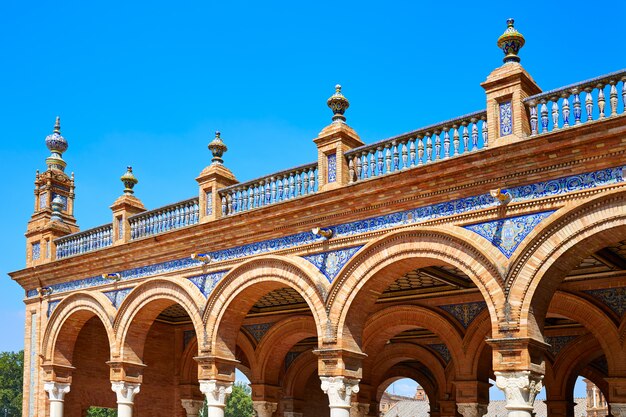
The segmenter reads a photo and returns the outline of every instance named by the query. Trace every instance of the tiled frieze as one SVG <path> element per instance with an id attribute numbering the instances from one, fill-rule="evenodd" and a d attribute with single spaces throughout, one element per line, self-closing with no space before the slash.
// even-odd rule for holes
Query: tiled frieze
<path id="1" fill-rule="evenodd" d="M 49 301 L 48 304 L 47 313 L 47 317 L 51 317 L 50 316 L 54 310 L 62 300 L 60 298 L 59 300 Z"/>
<path id="2" fill-rule="evenodd" d="M 487 306 L 485 302 L 472 302 L 470 303 L 454 304 L 448 305 L 444 305 L 438 306 L 442 309 L 446 311 L 452 315 L 462 324 L 466 330 L 470 324 L 479 313 L 484 310 Z"/>
<path id="3" fill-rule="evenodd" d="M 260 342 L 263 337 L 267 332 L 276 322 L 267 322 L 269 323 L 251 324 L 241 326 L 244 328 L 253 336 L 257 343 Z"/>
<path id="4" fill-rule="evenodd" d="M 612 310 L 620 317 L 622 317 L 626 311 L 626 287 L 613 287 L 615 288 L 610 288 L 591 290 L 583 291 L 586 293 L 594 297 L 602 302 L 606 305 Z"/>
<path id="5" fill-rule="evenodd" d="M 499 112 L 500 132 L 500 136 L 506 136 L 513 133 L 512 107 L 511 101 L 507 101 L 499 104 Z"/>
<path id="6" fill-rule="evenodd" d="M 356 221 L 337 225 L 330 227 L 335 237 L 344 237 L 406 225 L 416 224 L 444 217 L 462 214 L 473 211 L 497 207 L 500 203 L 488 194 L 474 196 Z M 618 167 L 507 189 L 515 201 L 523 201 L 562 194 L 602 186 L 624 182 L 622 171 L 623 167 Z M 208 253 L 214 262 L 224 261 L 312 244 L 324 240 L 308 231 L 286 236 Z M 201 265 L 201 261 L 196 261 L 189 258 L 185 258 L 121 271 L 122 280 L 144 277 L 181 270 Z M 54 292 L 63 292 L 103 285 L 109 282 L 100 276 L 95 276 L 74 281 L 51 285 Z M 35 289 L 27 291 L 27 297 L 37 296 Z M 500 251 L 513 253 L 515 246 L 510 251 L 504 246 L 499 247 Z M 489 236 L 486 231 L 490 227 L 484 227 L 486 236 Z M 505 242 L 516 241 L 515 237 Z M 490 230 L 497 230 L 496 226 Z"/>
<path id="7" fill-rule="evenodd" d="M 509 259 L 515 250 L 526 236 L 543 220 L 555 212 L 553 211 L 545 211 L 547 212 L 536 213 L 520 216 L 505 218 L 487 222 L 466 226 L 464 227 L 481 236 L 489 241 L 497 248 Z"/>
<path id="8" fill-rule="evenodd" d="M 547 349 L 553 356 L 557 356 L 559 352 L 567 346 L 573 340 L 578 338 L 578 336 L 571 335 L 569 336 L 565 336 L 545 337 L 545 342 L 551 346 Z"/>
<path id="9" fill-rule="evenodd" d="M 228 271 L 224 270 L 196 276 L 189 278 L 189 280 L 195 284 L 200 290 L 205 297 L 207 297 L 215 287 L 220 280 L 225 276 Z"/>
<path id="10" fill-rule="evenodd" d="M 315 265 L 331 284 L 339 272 L 343 267 L 362 246 L 357 246 L 349 248 L 303 256 L 303 258 Z"/>
<path id="11" fill-rule="evenodd" d="M 337 178 L 336 176 L 337 170 L 337 157 L 335 153 L 334 153 L 327 156 L 327 169 L 328 173 L 327 178 L 327 182 L 330 183 L 335 182 Z"/>
<path id="12" fill-rule="evenodd" d="M 444 360 L 446 364 L 450 362 L 451 360 L 451 355 L 449 350 L 445 344 L 443 343 L 439 343 L 441 344 L 429 344 L 426 346 L 438 353 L 443 360 Z"/>
<path id="13" fill-rule="evenodd" d="M 114 307 L 118 309 L 121 304 L 126 297 L 132 290 L 134 288 L 125 288 L 125 289 L 103 292 L 103 293 L 111 302 Z"/>

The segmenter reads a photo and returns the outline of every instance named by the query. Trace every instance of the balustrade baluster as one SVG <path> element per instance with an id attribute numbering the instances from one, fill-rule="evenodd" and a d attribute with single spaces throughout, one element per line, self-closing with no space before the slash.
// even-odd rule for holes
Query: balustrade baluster
<path id="1" fill-rule="evenodd" d="M 292 172 L 289 177 L 289 187 L 290 191 L 289 194 L 289 198 L 291 199 L 295 198 L 295 182 L 294 175 Z"/>
<path id="2" fill-rule="evenodd" d="M 598 91 L 598 101 L 599 115 L 599 119 L 601 119 L 605 118 L 605 101 L 604 90 L 604 86 L 603 84 L 599 84 L 597 85 Z"/>
<path id="3" fill-rule="evenodd" d="M 460 137 L 458 129 L 458 125 L 454 124 L 456 125 L 453 125 L 453 155 L 455 156 L 459 155 L 460 139 Z"/>
<path id="4" fill-rule="evenodd" d="M 610 98 L 611 116 L 617 116 L 618 96 L 616 82 L 616 80 L 611 80 L 610 83 L 611 87 L 610 88 Z"/>
<path id="5" fill-rule="evenodd" d="M 411 140 L 409 151 L 410 149 L 410 166 L 413 167 L 416 165 L 416 149 L 415 140 L 413 140 L 412 142 Z M 419 134 L 417 137 L 419 151 L 420 151 L 417 164 L 420 165 L 422 164 L 422 160 L 424 147 L 423 140 L 423 135 Z"/>
<path id="6" fill-rule="evenodd" d="M 573 103 L 574 119 L 574 124 L 577 125 L 581 123 L 581 119 L 582 113 L 581 108 L 581 104 L 579 94 L 580 96 L 578 89 L 574 89 L 573 91 L 572 89 L 573 99 Z"/>
<path id="7" fill-rule="evenodd" d="M 393 164 L 393 170 L 394 172 L 399 170 L 400 169 L 399 164 L 400 159 L 399 156 L 398 146 L 396 141 L 394 140 L 392 143 Z"/>
<path id="8" fill-rule="evenodd" d="M 271 180 L 267 179 L 263 182 L 265 183 L 264 188 L 265 186 L 265 196 L 263 204 L 265 206 L 271 204 L 271 186 L 270 181 Z"/>
<path id="9" fill-rule="evenodd" d="M 227 202 L 226 197 L 222 195 L 221 201 L 222 209 L 222 216 L 225 216 L 227 213 Z"/>
<path id="10" fill-rule="evenodd" d="M 565 93 L 562 96 L 562 108 L 563 126 L 564 128 L 569 127 L 570 106 L 569 105 L 568 95 L 569 94 Z"/>
<path id="11" fill-rule="evenodd" d="M 589 121 L 593 120 L 593 104 L 592 89 L 590 88 L 586 88 L 585 91 L 586 94 L 585 99 L 585 106 L 587 114 L 587 121 Z"/>
<path id="12" fill-rule="evenodd" d="M 626 113 L 626 75 L 624 78 L 623 76 L 621 80 L 622 82 L 622 105 L 623 105 L 622 109 L 622 113 Z"/>
<path id="13" fill-rule="evenodd" d="M 429 131 L 426 134 L 426 156 L 425 163 L 428 163 L 433 161 L 433 150 L 432 135 Z"/>
<path id="14" fill-rule="evenodd" d="M 463 147 L 464 145 L 463 151 L 464 153 L 468 153 L 470 151 L 469 146 L 469 137 L 468 124 L 467 120 L 462 122 L 463 128 Z"/>
<path id="15" fill-rule="evenodd" d="M 441 131 L 436 129 L 435 134 L 435 161 L 440 160 L 441 158 Z"/>
<path id="16" fill-rule="evenodd" d="M 347 183 L 352 184 L 354 181 L 355 170 L 354 163 L 354 159 L 350 158 L 348 167 L 349 169 L 349 182 Z"/>
<path id="17" fill-rule="evenodd" d="M 254 208 L 254 185 L 252 185 L 248 187 L 247 192 L 247 210 L 250 210 Z"/>
<path id="18" fill-rule="evenodd" d="M 370 152 L 370 178 L 374 178 L 376 175 L 376 164 L 375 155 L 375 150 Z"/>
<path id="19" fill-rule="evenodd" d="M 355 157 L 356 165 L 356 181 L 358 181 L 362 179 L 361 174 L 362 176 L 362 165 L 361 156 L 357 154 Z"/>
<path id="20" fill-rule="evenodd" d="M 277 202 L 278 202 L 282 201 L 283 197 L 283 188 L 282 177 L 279 176 L 277 180 Z"/>
<path id="21" fill-rule="evenodd" d="M 391 151 L 388 144 L 386 144 L 384 148 L 385 149 L 384 154 L 385 152 L 385 169 L 386 169 L 385 173 L 388 174 L 391 172 L 391 166 L 392 160 Z M 380 173 L 382 174 L 382 169 L 380 169 Z"/>
<path id="22" fill-rule="evenodd" d="M 478 120 L 474 118 L 472 118 L 472 147 L 471 151 L 476 151 L 478 148 Z"/>
<path id="23" fill-rule="evenodd" d="M 315 176 L 313 168 L 310 168 L 309 173 L 309 193 L 314 193 L 315 191 Z"/>
<path id="24" fill-rule="evenodd" d="M 402 169 L 407 169 L 408 167 L 408 154 L 407 143 L 408 142 L 404 141 L 402 143 L 402 149 L 401 153 L 402 157 Z"/>
<path id="25" fill-rule="evenodd" d="M 232 215 L 233 214 L 232 199 L 232 194 L 233 193 L 229 192 L 227 194 L 227 213 L 228 215 Z"/>
<path id="26" fill-rule="evenodd" d="M 542 133 L 544 133 L 548 131 L 548 120 L 549 122 L 547 104 L 545 100 L 542 100 L 541 108 L 540 113 L 541 111 L 541 119 Z"/>
<path id="27" fill-rule="evenodd" d="M 237 189 L 237 212 L 239 212 L 243 211 L 243 203 L 244 199 L 243 194 L 243 189 Z"/>
<path id="28" fill-rule="evenodd" d="M 377 176 L 379 176 L 383 174 L 383 149 L 381 146 L 377 147 L 375 152 L 377 157 Z"/>
<path id="29" fill-rule="evenodd" d="M 482 124 L 482 128 L 483 146 L 484 148 L 488 148 L 489 142 L 488 129 L 488 125 L 486 120 L 486 116 L 481 116 Z"/>
<path id="30" fill-rule="evenodd" d="M 531 128 L 531 136 L 538 134 L 538 122 L 537 111 L 537 107 L 536 103 L 533 101 L 529 103 L 530 122 Z"/>
<path id="31" fill-rule="evenodd" d="M 559 129 L 559 113 L 558 98 L 556 97 L 551 99 L 552 103 L 553 101 L 552 107 L 552 111 L 551 115 L 552 115 L 553 130 L 555 130 Z"/>
<path id="32" fill-rule="evenodd" d="M 298 170 L 297 169 L 295 176 L 296 174 L 296 192 L 295 196 L 298 197 L 301 195 L 302 180 L 300 171 Z"/>
<path id="33" fill-rule="evenodd" d="M 443 130 L 444 140 L 443 139 L 444 155 L 444 159 L 445 159 L 449 158 L 450 154 L 450 140 L 449 129 L 446 125 Z"/>
<path id="34" fill-rule="evenodd" d="M 276 182 L 274 177 L 271 177 L 270 180 L 270 185 L 271 195 L 270 199 L 269 204 L 272 204 L 276 202 Z"/>

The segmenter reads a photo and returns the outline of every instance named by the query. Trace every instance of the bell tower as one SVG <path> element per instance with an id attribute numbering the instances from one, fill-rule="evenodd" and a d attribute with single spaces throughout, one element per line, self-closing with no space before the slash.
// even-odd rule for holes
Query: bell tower
<path id="1" fill-rule="evenodd" d="M 33 266 L 54 260 L 54 239 L 75 232 L 79 230 L 74 217 L 74 175 L 69 176 L 65 173 L 66 163 L 61 156 L 68 149 L 68 142 L 61 134 L 60 118 L 56 117 L 53 133 L 46 137 L 45 142 L 51 154 L 46 160 L 47 169 L 42 173 L 36 172 L 34 193 L 35 199 L 34 211 L 28 223 L 26 234 L 27 242 L 27 266 Z"/>

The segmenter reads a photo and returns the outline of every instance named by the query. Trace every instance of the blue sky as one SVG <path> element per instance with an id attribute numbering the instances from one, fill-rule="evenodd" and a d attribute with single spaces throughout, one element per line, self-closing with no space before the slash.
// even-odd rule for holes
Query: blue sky
<path id="1" fill-rule="evenodd" d="M 118 178 L 130 163 L 140 181 L 135 193 L 149 209 L 191 197 L 197 193 L 195 177 L 211 160 L 206 146 L 218 128 L 229 149 L 225 156 L 226 164 L 241 182 L 273 171 L 316 160 L 316 149 L 311 140 L 330 120 L 331 114 L 324 102 L 339 82 L 351 103 L 346 118 L 367 143 L 483 108 L 486 100 L 480 84 L 501 62 L 503 54 L 494 44 L 511 16 L 528 42 L 521 52 L 522 63 L 543 89 L 550 89 L 623 68 L 626 49 L 619 17 L 626 14 L 626 3 L 616 0 L 604 2 L 597 18 L 591 18 L 588 2 L 480 2 L 384 2 L 342 1 L 202 2 L 186 1 L 28 2 L 8 0 L 3 2 L 2 49 L 5 64 L 0 67 L 0 112 L 5 143 L 0 154 L 5 173 L 0 273 L 24 268 L 25 243 L 23 234 L 33 206 L 33 184 L 35 169 L 45 169 L 44 137 L 52 131 L 55 116 L 61 115 L 63 134 L 69 142 L 67 171 L 76 173 L 76 217 L 83 230 L 112 221 L 109 206 L 123 190 Z M 0 316 L 3 332 L 0 351 L 22 348 L 22 290 L 5 276 L 0 280 Z"/>

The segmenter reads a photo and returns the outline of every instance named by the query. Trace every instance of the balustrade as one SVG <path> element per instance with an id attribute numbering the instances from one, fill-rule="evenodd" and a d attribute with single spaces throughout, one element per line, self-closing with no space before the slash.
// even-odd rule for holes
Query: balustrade
<path id="1" fill-rule="evenodd" d="M 531 136 L 537 135 L 582 124 L 588 122 L 616 116 L 625 112 L 626 92 L 624 85 L 626 81 L 626 69 L 613 73 L 532 96 L 524 100 L 530 118 Z M 607 108 L 607 91 L 609 99 Z"/>
<path id="2" fill-rule="evenodd" d="M 147 212 L 145 212 L 129 217 L 129 221 L 131 233 L 131 240 L 137 239 L 162 233 L 198 223 L 199 219 L 199 201 L 197 197 Z"/>
<path id="3" fill-rule="evenodd" d="M 56 258 L 60 259 L 104 248 L 112 245 L 112 223 L 66 236 L 55 240 L 56 248 Z"/>
<path id="4" fill-rule="evenodd" d="M 399 171 L 465 154 L 488 147 L 488 134 L 485 111 L 481 111 L 430 126 L 389 139 L 354 149 L 344 153 L 348 163 L 350 183 L 378 177 Z"/>
<path id="5" fill-rule="evenodd" d="M 227 187 L 219 191 L 223 216 L 235 214 L 312 194 L 318 192 L 318 173 L 317 164 L 315 163 L 279 172 L 266 177 Z"/>

